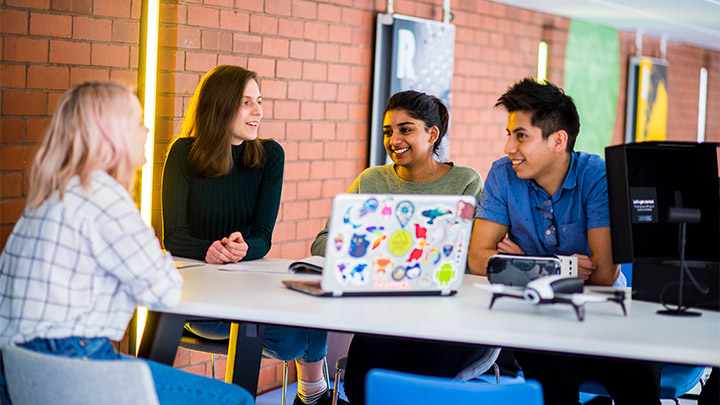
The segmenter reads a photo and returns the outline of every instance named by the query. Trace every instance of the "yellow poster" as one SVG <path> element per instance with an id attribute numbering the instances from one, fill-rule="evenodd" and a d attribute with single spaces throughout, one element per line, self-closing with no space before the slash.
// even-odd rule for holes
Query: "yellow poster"
<path id="1" fill-rule="evenodd" d="M 635 141 L 639 142 L 644 141 L 663 141 L 667 139 L 667 122 L 668 104 L 667 81 L 667 66 L 654 63 L 650 58 L 642 58 L 639 66 L 637 111 L 636 130 L 636 137 Z"/>

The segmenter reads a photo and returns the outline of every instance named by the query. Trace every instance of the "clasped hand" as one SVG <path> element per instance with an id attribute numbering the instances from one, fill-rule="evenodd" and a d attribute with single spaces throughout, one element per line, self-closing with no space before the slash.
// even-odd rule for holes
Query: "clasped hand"
<path id="1" fill-rule="evenodd" d="M 246 256 L 248 250 L 248 246 L 240 232 L 233 232 L 232 234 L 219 240 L 214 241 L 207 251 L 205 261 L 210 264 L 215 264 L 236 263 L 241 260 Z"/>

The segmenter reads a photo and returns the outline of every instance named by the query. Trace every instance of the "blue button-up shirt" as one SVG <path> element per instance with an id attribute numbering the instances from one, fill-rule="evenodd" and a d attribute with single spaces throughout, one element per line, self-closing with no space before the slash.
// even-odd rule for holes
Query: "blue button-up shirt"
<path id="1" fill-rule="evenodd" d="M 575 254 L 590 255 L 587 239 L 587 229 L 609 226 L 609 217 L 605 163 L 601 157 L 583 152 L 573 152 L 568 173 L 562 186 L 551 197 L 533 180 L 527 180 L 518 178 L 510 160 L 507 156 L 494 162 L 486 180 L 484 191 L 478 204 L 477 217 L 509 226 L 509 238 L 523 249 L 527 255 L 570 255 Z"/>

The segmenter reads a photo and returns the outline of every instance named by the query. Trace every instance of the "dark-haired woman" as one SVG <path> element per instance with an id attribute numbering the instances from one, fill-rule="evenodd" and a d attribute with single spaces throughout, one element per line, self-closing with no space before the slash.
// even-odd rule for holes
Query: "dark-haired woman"
<path id="1" fill-rule="evenodd" d="M 263 115 L 262 100 L 256 74 L 240 67 L 224 65 L 216 67 L 205 75 L 196 89 L 183 124 L 182 135 L 172 146 L 168 154 L 163 174 L 162 193 L 164 245 L 173 255 L 201 260 L 211 264 L 221 264 L 262 258 L 268 253 L 280 203 L 284 165 L 284 151 L 276 141 L 258 139 L 258 129 Z M 295 404 L 329 403 L 331 395 L 323 376 L 323 360 L 327 351 L 327 332 L 281 327 L 266 327 L 263 355 L 286 361 L 296 359 L 298 368 L 298 395 Z M 210 339 L 224 339 L 229 336 L 230 322 L 189 322 L 185 328 L 198 335 Z"/>
<path id="2" fill-rule="evenodd" d="M 348 193 L 445 194 L 470 195 L 479 198 L 482 191 L 482 179 L 474 169 L 436 160 L 439 146 L 447 132 L 449 117 L 447 109 L 440 99 L 415 91 L 405 91 L 393 95 L 389 100 L 385 109 L 383 126 L 385 150 L 394 163 L 389 165 L 372 167 L 362 172 L 349 188 Z M 364 393 L 365 375 L 372 368 L 382 368 L 428 375 L 455 377 L 461 371 L 481 357 L 487 351 L 485 347 L 468 345 L 355 335 L 349 349 L 345 381 L 345 393 L 352 404 L 364 404 Z M 310 252 L 315 255 L 324 255 L 328 231 L 327 227 L 317 235 Z"/>

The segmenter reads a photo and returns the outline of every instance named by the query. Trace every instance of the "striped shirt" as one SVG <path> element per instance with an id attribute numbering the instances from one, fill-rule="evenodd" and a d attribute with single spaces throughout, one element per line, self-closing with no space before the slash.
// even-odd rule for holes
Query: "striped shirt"
<path id="1" fill-rule="evenodd" d="M 142 221 L 138 210 L 126 189 L 105 172 L 98 171 L 92 174 L 91 190 L 87 192 L 80 184 L 78 176 L 70 180 L 62 201 L 57 191 L 38 207 L 26 208 L 13 230 L 0 259 L 0 348 L 29 341 L 38 338 L 62 338 L 76 336 L 91 338 L 99 337 L 120 340 L 137 305 L 143 305 L 155 310 L 175 306 L 180 300 L 182 280 L 169 255 L 163 253 L 153 231 Z"/>

